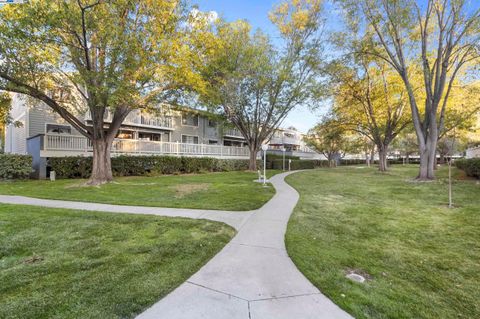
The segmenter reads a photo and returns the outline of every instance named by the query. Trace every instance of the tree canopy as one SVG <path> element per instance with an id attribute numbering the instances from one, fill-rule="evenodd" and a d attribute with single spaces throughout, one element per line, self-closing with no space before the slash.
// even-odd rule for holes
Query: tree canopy
<path id="1" fill-rule="evenodd" d="M 468 68 L 479 62 L 480 24 L 480 9 L 471 7 L 468 0 L 427 0 L 424 4 L 413 0 L 397 1 L 373 0 L 340 0 L 345 10 L 350 31 L 362 35 L 356 46 L 356 53 L 377 58 L 389 64 L 400 76 L 408 94 L 413 123 L 418 142 L 421 163 L 418 178 L 422 180 L 433 179 L 438 138 L 444 129 L 448 103 L 456 78 L 465 73 L 474 72 L 475 68 Z M 423 81 L 415 82 L 411 80 L 418 70 Z M 417 99 L 416 90 L 422 90 L 426 99 Z"/>
<path id="2" fill-rule="evenodd" d="M 279 126 L 291 110 L 302 104 L 307 105 L 315 99 L 319 67 L 322 61 L 322 0 L 302 0 L 280 3 L 270 14 L 270 19 L 278 28 L 282 41 L 282 47 L 274 46 L 269 36 L 260 31 L 252 32 L 251 27 L 247 22 L 242 20 L 233 22 L 218 21 L 211 30 L 211 45 L 204 48 L 207 55 L 203 76 L 206 86 L 205 92 L 200 97 L 209 109 L 222 114 L 240 131 L 249 146 L 251 155 L 250 168 L 255 169 L 257 153 L 262 143 L 266 143 L 275 129 Z"/>
<path id="3" fill-rule="evenodd" d="M 196 60 L 192 56 L 192 47 L 188 35 L 195 17 L 190 16 L 183 1 L 144 0 L 140 1 L 118 0 L 114 1 L 96 0 L 73 0 L 57 1 L 33 0 L 24 4 L 3 6 L 0 12 L 0 89 L 25 94 L 43 102 L 92 142 L 94 153 L 92 185 L 112 180 L 110 161 L 110 147 L 124 118 L 135 108 L 148 108 L 165 101 L 168 96 L 177 89 L 197 83 L 199 78 L 194 71 Z M 82 119 L 87 111 L 91 116 L 91 126 Z M 108 111 L 114 116 L 111 122 L 104 122 Z"/>

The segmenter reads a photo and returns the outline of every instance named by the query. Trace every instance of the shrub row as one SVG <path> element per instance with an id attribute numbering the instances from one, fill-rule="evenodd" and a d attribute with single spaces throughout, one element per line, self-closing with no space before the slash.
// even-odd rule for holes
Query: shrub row
<path id="1" fill-rule="evenodd" d="M 151 175 L 174 174 L 229 171 L 244 170 L 248 169 L 249 160 L 225 159 L 220 159 L 205 157 L 184 157 L 162 156 L 120 156 L 111 158 L 113 176 L 134 176 Z M 60 158 L 50 158 L 48 163 L 50 171 L 55 171 L 57 178 L 89 178 L 92 170 L 92 157 L 62 157 Z"/>
<path id="2" fill-rule="evenodd" d="M 328 167 L 328 161 L 324 160 L 292 160 L 290 164 L 290 169 L 292 170 L 307 169 L 312 169 L 320 167 Z M 271 168 L 276 169 L 283 169 L 283 160 L 276 159 L 272 161 L 272 163 Z M 289 170 L 288 169 L 289 163 L 287 159 L 285 162 L 285 169 Z"/>
<path id="3" fill-rule="evenodd" d="M 459 159 L 454 162 L 456 167 L 464 171 L 465 171 L 466 175 L 472 177 L 480 178 L 480 158 L 473 158 L 469 159 Z"/>
<path id="4" fill-rule="evenodd" d="M 28 178 L 32 170 L 32 157 L 28 155 L 2 154 L 0 154 L 0 179 L 23 179 Z"/>

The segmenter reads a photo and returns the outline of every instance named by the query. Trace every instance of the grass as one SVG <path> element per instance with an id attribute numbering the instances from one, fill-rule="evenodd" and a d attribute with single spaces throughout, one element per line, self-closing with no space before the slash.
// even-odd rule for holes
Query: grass
<path id="1" fill-rule="evenodd" d="M 228 210 L 232 211 L 239 210 L 251 210 L 259 208 L 271 198 L 275 192 L 273 187 L 264 187 L 259 183 L 254 183 L 253 180 L 257 178 L 257 174 L 253 172 L 240 172 L 211 173 L 188 175 L 169 175 L 154 177 L 128 177 L 116 178 L 114 182 L 98 187 L 85 187 L 85 180 L 58 180 L 54 182 L 42 180 L 12 181 L 0 182 L 0 194 L 7 195 L 19 195 L 39 198 L 67 200 L 125 205 L 192 208 L 201 209 Z M 279 171 L 271 171 L 266 175 L 273 175 Z"/>
<path id="2" fill-rule="evenodd" d="M 287 181 L 299 191 L 301 198 L 289 223 L 286 237 L 287 251 L 297 266 L 314 285 L 341 307 L 357 318 L 480 318 L 480 185 L 472 180 L 465 179 L 460 171 L 455 170 L 454 201 L 456 208 L 452 209 L 447 208 L 447 171 L 444 167 L 437 173 L 438 179 L 433 182 L 421 183 L 412 181 L 418 169 L 413 166 L 396 166 L 384 175 L 373 168 L 352 168 L 323 169 L 295 174 L 288 177 Z M 365 275 L 370 279 L 363 284 L 352 282 L 344 276 L 352 271 Z"/>
<path id="3" fill-rule="evenodd" d="M 221 223 L 177 218 L 165 218 L 153 216 L 101 213 L 0 204 L 0 318 L 131 318 L 157 301 L 182 283 L 219 251 L 234 235 L 233 229 Z"/>

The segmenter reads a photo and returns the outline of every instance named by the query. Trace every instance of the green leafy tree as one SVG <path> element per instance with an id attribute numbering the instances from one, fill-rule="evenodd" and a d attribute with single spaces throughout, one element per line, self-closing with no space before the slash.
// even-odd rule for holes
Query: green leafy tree
<path id="1" fill-rule="evenodd" d="M 111 145 L 123 121 L 132 110 L 138 108 L 148 109 L 159 103 L 165 102 L 175 89 L 194 83 L 199 79 L 191 70 L 192 62 L 188 34 L 193 28 L 182 1 L 148 0 L 117 0 L 113 1 L 99 0 L 33 0 L 21 5 L 5 5 L 0 10 L 0 89 L 24 94 L 44 103 L 63 118 L 90 141 L 93 146 L 93 171 L 89 183 L 95 185 L 112 181 L 110 154 Z M 91 116 L 91 123 L 87 124 L 82 120 L 87 111 Z M 114 115 L 111 122 L 104 121 L 108 112 Z"/>
<path id="2" fill-rule="evenodd" d="M 418 154 L 418 144 L 416 136 L 412 129 L 410 130 L 406 130 L 401 133 L 400 134 L 397 139 L 395 139 L 393 143 L 392 148 L 400 152 L 401 156 L 403 156 L 406 164 L 410 163 L 410 157 L 415 154 Z"/>
<path id="3" fill-rule="evenodd" d="M 351 142 L 347 130 L 341 121 L 339 121 L 333 114 L 325 115 L 320 122 L 311 129 L 308 132 L 304 139 L 307 145 L 318 152 L 322 154 L 327 158 L 330 167 L 335 167 L 340 159 L 344 157 L 351 147 Z"/>
<path id="4" fill-rule="evenodd" d="M 205 41 L 214 46 L 205 46 L 206 60 L 203 76 L 206 87 L 201 99 L 209 109 L 224 115 L 241 133 L 245 139 L 250 151 L 250 170 L 256 170 L 256 156 L 262 144 L 266 142 L 292 109 L 302 104 L 307 105 L 316 98 L 317 78 L 323 45 L 322 38 L 322 2 L 318 0 L 297 0 L 299 1 L 284 2 L 277 6 L 270 15 L 271 20 L 278 28 L 282 42 L 281 48 L 276 48 L 268 36 L 259 31 L 252 33 L 250 25 L 245 20 L 228 23 L 221 21 L 217 23 L 211 32 L 212 41 Z"/>

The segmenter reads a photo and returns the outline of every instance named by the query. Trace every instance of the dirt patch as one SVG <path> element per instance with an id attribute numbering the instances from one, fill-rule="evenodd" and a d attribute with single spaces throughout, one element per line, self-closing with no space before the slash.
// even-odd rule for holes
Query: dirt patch
<path id="1" fill-rule="evenodd" d="M 40 262 L 44 260 L 44 257 L 40 256 L 32 256 L 28 258 L 23 261 L 26 264 L 32 264 Z"/>
<path id="2" fill-rule="evenodd" d="M 194 193 L 208 190 L 208 189 L 210 185 L 207 183 L 192 183 L 190 184 L 184 184 L 176 185 L 171 187 L 175 192 L 175 197 L 178 198 L 182 198 L 186 196 L 190 195 Z"/>
<path id="3" fill-rule="evenodd" d="M 346 275 L 355 274 L 359 275 L 365 278 L 365 280 L 369 281 L 373 279 L 373 278 L 370 274 L 365 271 L 361 269 L 349 268 L 348 267 L 345 271 L 345 273 Z M 388 274 L 384 273 L 384 277 L 385 276 Z"/>
<path id="4" fill-rule="evenodd" d="M 99 188 L 102 186 L 98 185 L 92 185 L 86 184 L 89 182 L 82 181 L 84 182 L 70 184 L 65 186 L 64 185 L 64 189 L 84 188 Z"/>

